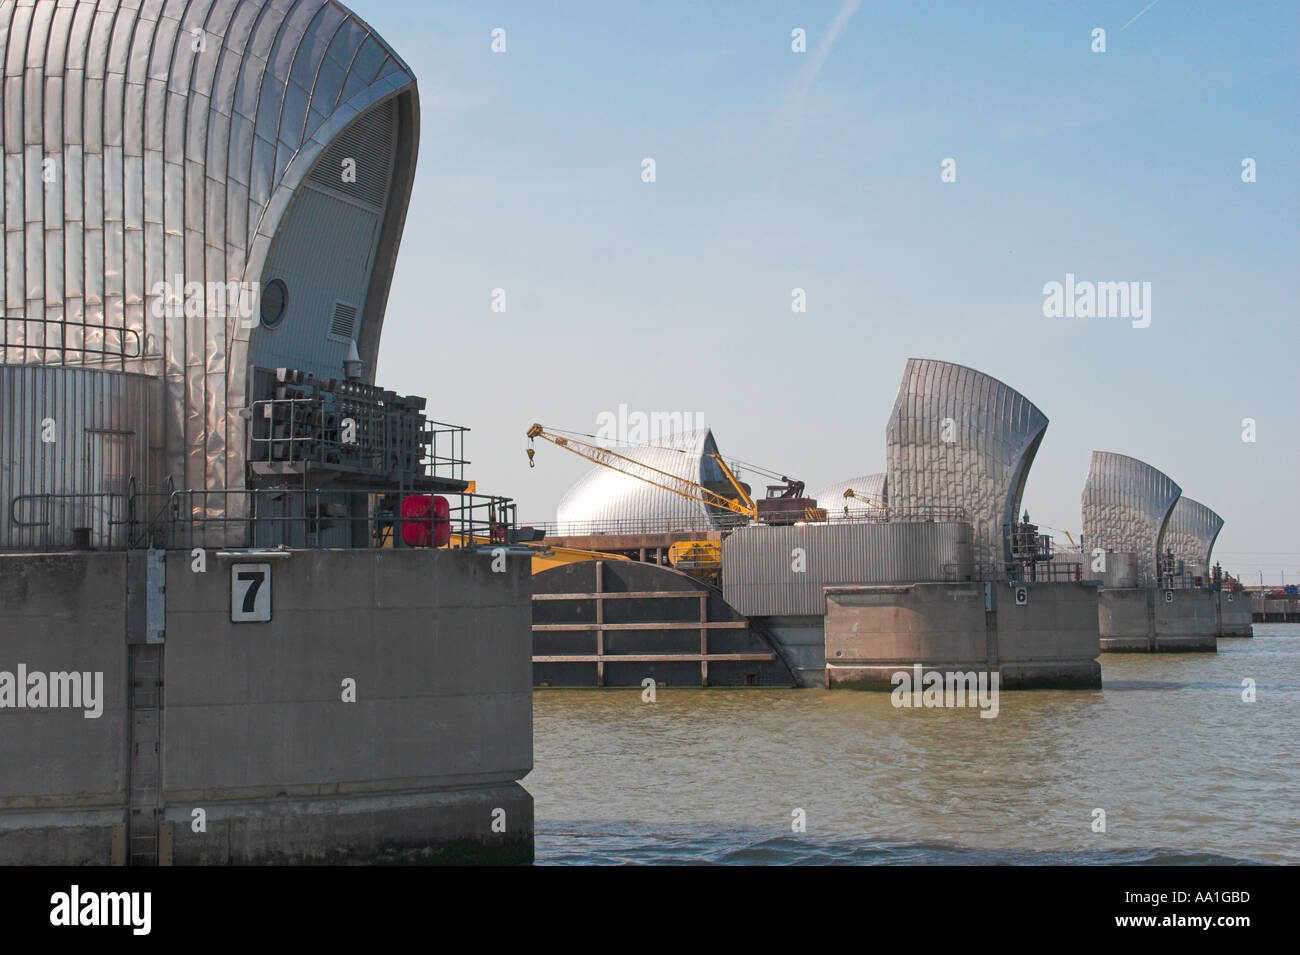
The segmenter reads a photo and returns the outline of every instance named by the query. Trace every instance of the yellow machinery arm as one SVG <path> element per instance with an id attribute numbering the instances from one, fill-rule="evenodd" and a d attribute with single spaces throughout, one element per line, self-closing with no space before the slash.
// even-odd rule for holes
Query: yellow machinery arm
<path id="1" fill-rule="evenodd" d="M 847 499 L 851 498 L 860 502 L 869 507 L 881 510 L 887 510 L 886 505 L 875 501 L 865 495 L 855 493 L 852 488 L 847 488 L 843 493 L 843 497 Z"/>
<path id="2" fill-rule="evenodd" d="M 1048 525 L 1039 525 L 1039 526 L 1048 530 L 1054 530 L 1064 534 L 1069 542 L 1071 547 L 1075 549 L 1079 548 L 1069 531 L 1061 528 L 1052 527 Z"/>
<path id="3" fill-rule="evenodd" d="M 610 450 L 575 438 L 553 434 L 535 422 L 526 433 L 529 439 L 541 438 L 561 448 L 600 465 L 631 476 L 673 493 L 753 519 L 758 515 L 756 505 L 718 455 L 713 455 L 727 479 L 737 491 L 738 499 L 727 497 L 691 481 L 634 460 Z M 527 450 L 530 466 L 534 464 L 534 449 L 530 446 Z"/>

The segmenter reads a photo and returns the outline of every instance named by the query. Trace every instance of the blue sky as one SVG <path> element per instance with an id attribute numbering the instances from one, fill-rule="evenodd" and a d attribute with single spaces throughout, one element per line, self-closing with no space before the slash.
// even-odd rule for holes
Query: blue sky
<path id="1" fill-rule="evenodd" d="M 1300 429 L 1297 420 L 1300 123 L 1300 5 L 1291 2 L 1117 3 L 679 3 L 499 4 L 354 0 L 352 6 L 410 63 L 420 83 L 420 164 L 389 305 L 378 375 L 383 386 L 428 396 L 434 417 L 471 426 L 468 448 L 480 489 L 515 496 L 523 519 L 546 520 L 585 462 L 546 446 L 530 472 L 524 454 L 529 423 L 593 432 L 602 410 L 701 412 L 724 453 L 805 479 L 811 487 L 884 468 L 883 430 L 908 356 L 957 361 L 1000 378 L 1032 399 L 1051 419 L 1024 500 L 1035 520 L 1074 531 L 1091 449 L 1129 453 L 1161 468 L 1227 520 L 1215 554 L 1249 581 L 1300 581 Z M 1151 282 L 1151 327 L 1136 329 L 1129 320 L 1044 318 L 1042 286 L 1069 273 L 1082 280 Z M 791 313 L 792 288 L 807 290 L 807 313 Z M 808 53 L 791 52 L 793 28 L 806 30 Z M 506 313 L 491 312 L 491 289 L 506 289 Z M 491 30 L 506 30 L 506 53 L 491 53 Z M 1242 158 L 1256 160 L 1257 182 L 1241 182 Z M 656 159 L 656 182 L 641 182 L 642 158 Z M 957 182 L 940 182 L 940 164 L 955 158 Z M 1257 421 L 1257 441 L 1242 442 L 1242 418 Z M 1095 27 L 1106 29 L 1106 53 L 1090 51 Z"/>

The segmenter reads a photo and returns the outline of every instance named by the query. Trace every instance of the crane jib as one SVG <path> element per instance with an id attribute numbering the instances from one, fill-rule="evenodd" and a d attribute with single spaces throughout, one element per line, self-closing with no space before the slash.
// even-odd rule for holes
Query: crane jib
<path id="1" fill-rule="evenodd" d="M 539 437 L 595 463 L 690 499 L 752 518 L 756 516 L 756 508 L 750 500 L 739 502 L 672 473 L 658 469 L 607 449 L 597 447 L 582 441 L 551 434 L 535 423 L 526 434 L 531 439 Z M 723 465 L 724 471 L 743 496 L 744 492 Z"/>

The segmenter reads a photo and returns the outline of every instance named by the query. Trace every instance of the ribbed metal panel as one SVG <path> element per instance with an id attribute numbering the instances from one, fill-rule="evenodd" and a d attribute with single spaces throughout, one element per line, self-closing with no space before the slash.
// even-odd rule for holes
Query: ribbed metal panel
<path id="1" fill-rule="evenodd" d="M 71 4 L 63 0 L 0 1 L 0 47 L 4 79 L 0 113 L 3 147 L 0 205 L 3 209 L 0 362 L 90 366 L 162 376 L 168 397 L 162 413 L 168 473 L 180 487 L 218 489 L 244 486 L 249 362 L 260 334 L 237 315 L 166 315 L 153 290 L 162 282 L 260 283 L 279 226 L 319 158 L 342 160 L 331 147 L 339 137 L 359 162 L 355 184 L 338 184 L 351 200 L 385 213 L 379 242 L 373 230 L 322 232 L 315 237 L 322 248 L 343 245 L 365 264 L 371 279 L 357 304 L 363 317 L 358 345 L 367 375 L 373 375 L 384 302 L 403 224 L 418 139 L 418 105 L 411 71 L 363 22 L 333 0 L 109 0 Z M 109 355 L 125 327 L 141 333 L 142 356 Z M 89 324 L 48 327 L 46 321 Z"/>
<path id="2" fill-rule="evenodd" d="M 682 527 L 708 526 L 714 519 L 706 505 L 598 464 L 572 485 L 557 506 L 557 534 L 584 533 L 589 525 L 598 523 L 644 521 L 653 522 L 665 528 L 680 520 Z M 706 456 L 719 453 L 710 429 L 699 429 L 668 436 L 653 444 L 617 449 L 618 454 L 696 483 L 723 481 L 723 475 L 716 461 Z"/>
<path id="3" fill-rule="evenodd" d="M 1056 579 L 1071 579 L 1077 572 L 1077 580 L 1100 581 L 1102 586 L 1128 588 L 1139 586 L 1135 571 L 1136 555 L 1130 552 L 1107 552 L 1104 561 L 1099 561 L 1091 552 L 1071 551 L 1056 551 L 1052 559 L 1052 572 L 1057 575 Z"/>
<path id="4" fill-rule="evenodd" d="M 154 377 L 96 369 L 0 364 L 0 549 L 62 549 L 73 545 L 73 527 L 90 527 L 93 547 L 124 546 L 111 522 L 125 517 L 123 496 L 132 478 L 140 492 L 158 488 L 162 476 L 161 381 Z M 49 494 L 82 496 L 56 501 L 24 496 Z"/>
<path id="5" fill-rule="evenodd" d="M 852 584 L 879 584 L 970 579 L 973 574 L 971 528 L 964 522 L 919 522 L 808 524 L 796 526 L 751 525 L 733 532 L 723 543 L 723 591 L 728 603 L 745 615 L 821 615 L 825 613 L 824 586 Z"/>
<path id="6" fill-rule="evenodd" d="M 1181 495 L 1174 506 L 1167 524 L 1163 540 L 1163 548 L 1172 550 L 1175 556 L 1183 562 L 1186 571 L 1194 575 L 1207 576 L 1210 568 L 1211 553 L 1216 539 L 1224 523 L 1223 519 L 1207 506 Z"/>
<path id="7" fill-rule="evenodd" d="M 887 505 L 887 473 L 881 472 L 861 476 L 826 486 L 807 495 L 818 501 L 818 507 L 827 510 L 829 520 L 858 517 L 879 513 L 881 509 L 862 502 L 866 500 L 879 504 Z M 855 497 L 846 498 L 843 494 L 851 488 Z"/>
<path id="8" fill-rule="evenodd" d="M 1133 552 L 1140 561 L 1134 572 L 1140 586 L 1154 585 L 1159 575 L 1159 559 L 1169 518 L 1181 493 L 1181 488 L 1163 472 L 1140 460 L 1118 453 L 1094 451 L 1082 497 L 1082 525 L 1085 550 L 1097 549 Z"/>
<path id="9" fill-rule="evenodd" d="M 1004 579 L 1010 558 L 1008 526 L 1018 519 L 1025 481 L 1049 419 L 1028 399 L 997 379 L 963 366 L 939 361 L 909 359 L 887 429 L 887 476 L 891 510 L 906 512 L 928 508 L 962 508 L 973 524 L 973 558 L 992 579 Z"/>
<path id="10" fill-rule="evenodd" d="M 378 213 L 308 186 L 300 191 L 285 224 L 278 233 L 266 269 L 266 280 L 278 279 L 284 282 L 289 293 L 283 319 L 273 328 L 259 328 L 254 340 L 252 365 L 261 368 L 293 367 L 327 377 L 341 377 L 348 346 L 359 330 L 358 303 L 364 301 L 370 278 L 371 256 L 358 253 L 366 240 L 372 243 L 377 239 L 381 221 Z M 350 236 L 350 242 L 321 242 L 321 236 Z M 343 303 L 343 322 L 339 321 L 338 303 Z"/>
<path id="11" fill-rule="evenodd" d="M 380 104 L 363 115 L 337 137 L 313 167 L 310 176 L 311 183 L 378 210 L 383 206 L 390 180 L 395 146 L 395 109 L 392 101 Z"/>

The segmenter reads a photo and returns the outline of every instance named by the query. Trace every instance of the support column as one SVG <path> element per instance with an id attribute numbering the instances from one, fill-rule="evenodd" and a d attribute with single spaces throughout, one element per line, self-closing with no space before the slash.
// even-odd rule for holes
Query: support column
<path id="1" fill-rule="evenodd" d="M 605 687 L 603 656 L 604 654 L 603 639 L 604 628 L 603 599 L 603 561 L 597 560 L 595 570 L 595 609 L 596 625 L 597 687 Z"/>
<path id="2" fill-rule="evenodd" d="M 1156 588 L 1146 587 L 1147 615 L 1147 630 L 1148 652 L 1156 653 L 1157 645 L 1157 639 L 1155 613 Z"/>
<path id="3" fill-rule="evenodd" d="M 128 768 L 128 805 L 126 839 L 126 862 L 131 865 L 157 865 L 160 860 L 160 826 L 162 819 L 162 785 L 161 781 L 165 615 L 165 551 L 152 550 L 129 552 L 127 564 L 128 721 L 129 733 Z"/>
<path id="4" fill-rule="evenodd" d="M 709 686 L 708 663 L 707 657 L 708 651 L 707 639 L 708 631 L 708 595 L 700 595 L 699 600 L 699 614 L 701 626 L 699 633 L 700 637 L 701 671 L 701 687 Z"/>

